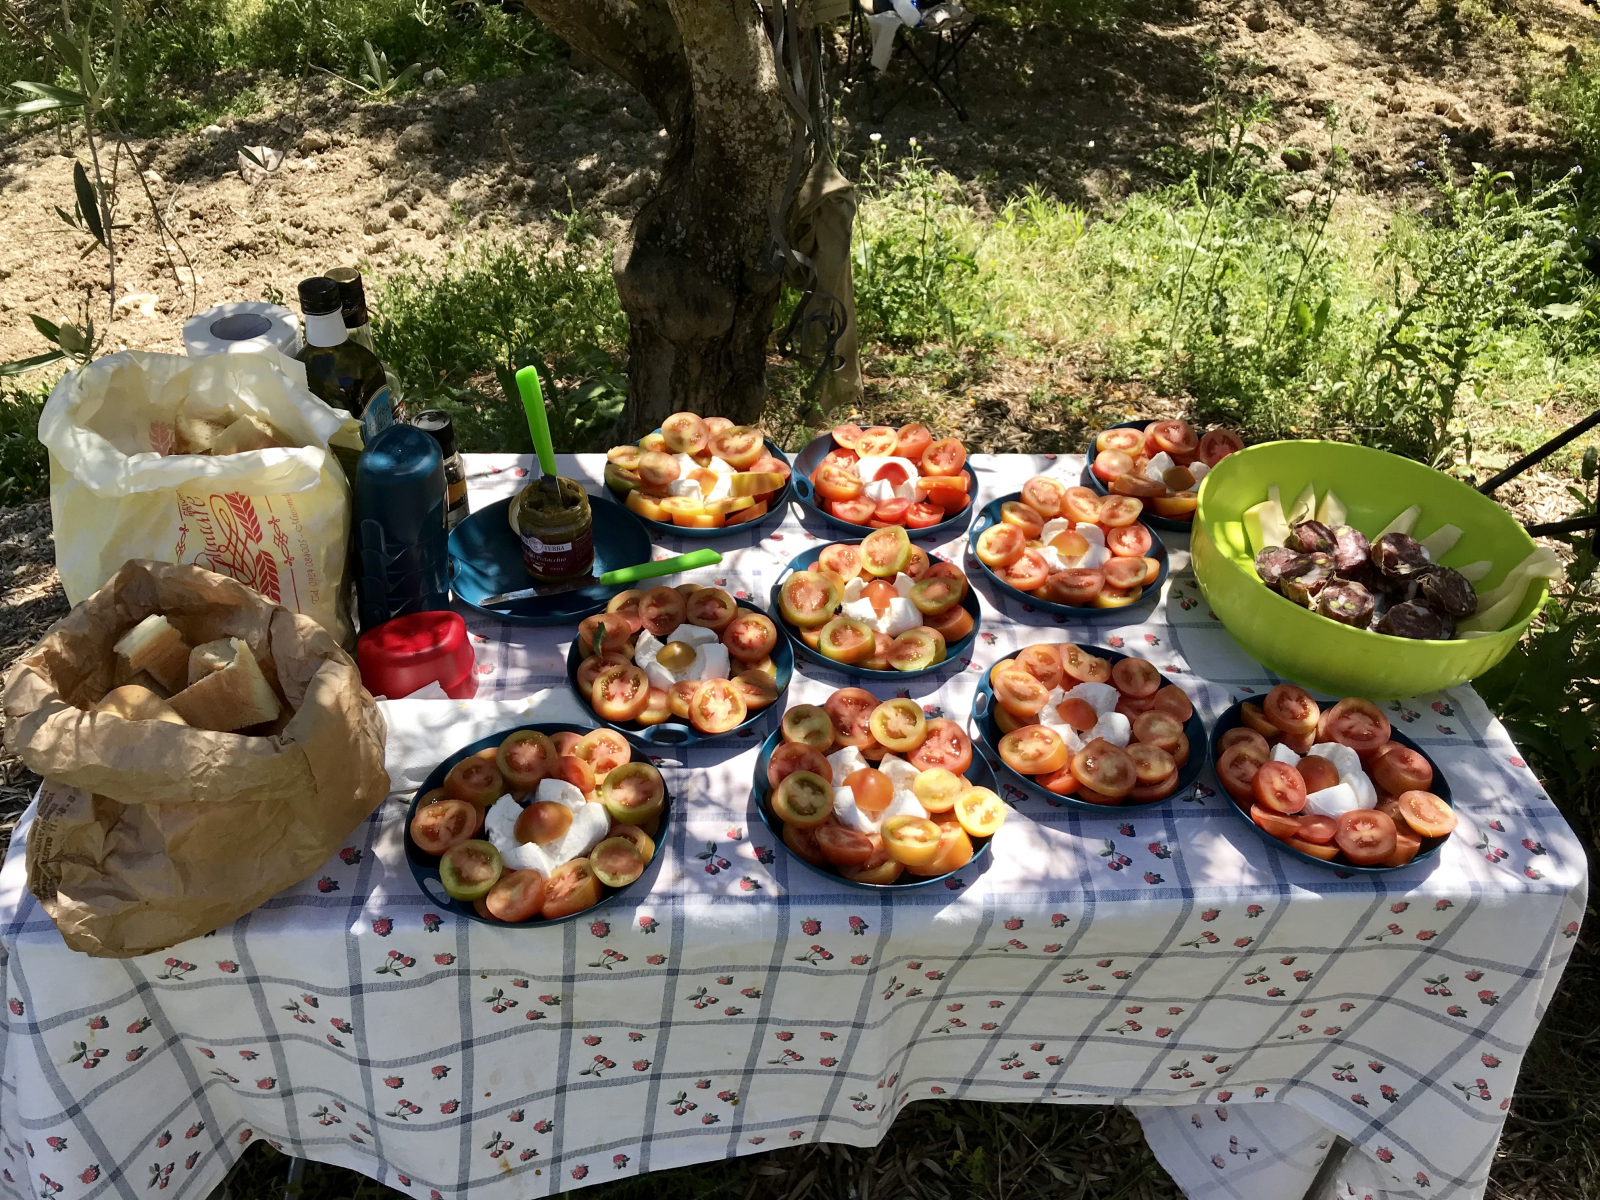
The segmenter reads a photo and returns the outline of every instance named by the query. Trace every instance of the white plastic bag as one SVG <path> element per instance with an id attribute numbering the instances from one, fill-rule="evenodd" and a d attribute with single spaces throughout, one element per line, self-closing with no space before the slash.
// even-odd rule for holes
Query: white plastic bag
<path id="1" fill-rule="evenodd" d="M 109 355 L 65 376 L 55 387 L 42 413 L 38 435 L 50 454 L 52 514 L 58 567 L 68 600 L 75 604 L 97 591 L 131 558 L 194 564 L 243 582 L 277 604 L 312 617 L 346 646 L 352 637 L 343 592 L 350 505 L 349 485 L 327 446 L 331 437 L 354 418 L 323 403 L 306 388 L 304 366 L 274 351 L 195 357 L 130 351 Z M 258 414 L 299 445 L 219 456 L 173 455 L 175 417 L 180 409 L 193 417 Z"/>

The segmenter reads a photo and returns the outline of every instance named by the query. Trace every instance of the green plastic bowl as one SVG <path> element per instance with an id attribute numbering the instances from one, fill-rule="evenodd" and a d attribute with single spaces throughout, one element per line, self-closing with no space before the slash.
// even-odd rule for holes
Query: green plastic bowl
<path id="1" fill-rule="evenodd" d="M 1246 509 L 1266 499 L 1268 486 L 1276 483 L 1287 505 L 1311 482 L 1320 498 L 1331 488 L 1348 507 L 1348 522 L 1370 537 L 1411 504 L 1422 508 L 1414 533 L 1424 537 L 1446 523 L 1460 527 L 1463 535 L 1441 563 L 1456 567 L 1483 559 L 1495 565 L 1475 586 L 1482 592 L 1498 585 L 1536 546 L 1521 526 L 1498 504 L 1459 481 L 1416 462 L 1360 446 L 1320 441 L 1286 441 L 1257 445 L 1229 455 L 1203 478 L 1190 543 L 1196 578 L 1209 605 L 1241 648 L 1272 671 L 1299 684 L 1337 697 L 1356 696 L 1375 701 L 1413 697 L 1463 683 L 1490 669 L 1514 647 L 1549 593 L 1542 579 L 1531 586 L 1513 622 L 1503 630 L 1485 637 L 1450 640 L 1410 640 L 1348 627 L 1304 609 L 1267 588 L 1260 580 L 1241 516 Z"/>

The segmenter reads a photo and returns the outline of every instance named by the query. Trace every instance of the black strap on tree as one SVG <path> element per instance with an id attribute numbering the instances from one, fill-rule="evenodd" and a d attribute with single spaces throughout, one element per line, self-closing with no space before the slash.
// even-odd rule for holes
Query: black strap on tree
<path id="1" fill-rule="evenodd" d="M 791 114 L 790 169 L 781 201 L 769 208 L 768 264 L 775 273 L 795 272 L 805 281 L 797 304 L 775 344 L 779 354 L 786 359 L 805 360 L 800 347 L 811 324 L 822 326 L 824 342 L 817 366 L 804 392 L 813 396 L 825 372 L 842 370 L 846 361 L 835 349 L 849 322 L 844 306 L 836 296 L 818 290 L 818 274 L 813 260 L 790 245 L 785 230 L 786 221 L 794 216 L 794 203 L 807 169 L 822 155 L 831 153 L 820 30 L 813 27 L 808 38 L 800 32 L 797 10 L 802 0 L 766 0 L 763 13 L 773 55 L 780 93 Z M 815 76 L 812 88 L 807 74 Z"/>

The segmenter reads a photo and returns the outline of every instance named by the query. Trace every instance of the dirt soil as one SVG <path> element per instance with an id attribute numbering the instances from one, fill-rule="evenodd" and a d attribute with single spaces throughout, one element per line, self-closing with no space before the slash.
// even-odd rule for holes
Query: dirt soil
<path id="1" fill-rule="evenodd" d="M 899 56 L 871 95 L 860 81 L 843 88 L 841 150 L 851 170 L 878 131 L 893 154 L 915 135 L 922 151 L 961 180 L 981 207 L 1034 182 L 1062 198 L 1100 208 L 1156 175 L 1162 148 L 1200 143 L 1207 117 L 1208 55 L 1215 49 L 1217 70 L 1271 96 L 1277 115 L 1256 136 L 1280 168 L 1313 169 L 1330 147 L 1323 120 L 1336 107 L 1362 185 L 1379 206 L 1393 205 L 1421 186 L 1417 165 L 1441 153 L 1504 165 L 1562 165 L 1543 122 L 1526 107 L 1529 71 L 1555 69 L 1569 46 L 1586 42 L 1598 19 L 1577 0 L 1523 0 L 1496 23 L 1468 27 L 1452 4 L 1314 0 L 1158 0 L 1162 7 L 1141 7 L 1112 35 L 982 25 L 963 58 L 963 123 Z M 184 318 L 221 301 L 287 296 L 307 274 L 360 259 L 379 274 L 408 254 L 430 260 L 486 232 L 557 228 L 574 206 L 598 217 L 602 237 L 617 239 L 652 182 L 666 145 L 646 104 L 601 72 L 562 64 L 539 75 L 424 90 L 393 104 L 351 101 L 321 77 L 282 93 L 281 107 L 193 132 L 136 141 L 134 164 L 119 163 L 117 314 L 107 346 L 179 351 Z M 54 208 L 72 209 L 71 164 L 87 154 L 83 145 L 50 131 L 0 144 L 0 361 L 44 350 L 26 315 L 73 321 L 86 298 L 103 328 L 108 300 L 104 258 L 85 235 L 64 227 Z M 259 145 L 286 154 L 282 166 L 264 177 L 239 152 Z M 178 238 L 171 243 L 155 231 L 135 167 Z M 899 99 L 880 121 L 869 109 Z"/>

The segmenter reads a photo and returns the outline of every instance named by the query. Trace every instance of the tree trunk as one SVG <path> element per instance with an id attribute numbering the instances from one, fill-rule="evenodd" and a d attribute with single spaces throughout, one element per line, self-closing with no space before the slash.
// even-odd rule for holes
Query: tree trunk
<path id="1" fill-rule="evenodd" d="M 629 240 L 615 251 L 613 270 L 622 304 L 630 320 L 628 426 L 636 437 L 676 410 L 727 416 L 742 424 L 757 421 L 766 397 L 765 364 L 781 277 L 765 256 L 771 211 L 781 204 L 791 135 L 760 10 L 751 0 L 526 0 L 554 31 L 644 93 L 662 120 L 672 143 L 659 187 L 635 217 Z"/>

